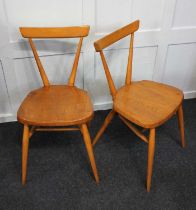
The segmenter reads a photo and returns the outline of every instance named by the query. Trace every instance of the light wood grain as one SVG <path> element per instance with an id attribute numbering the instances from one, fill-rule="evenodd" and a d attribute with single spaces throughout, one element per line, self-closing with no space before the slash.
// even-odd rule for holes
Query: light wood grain
<path id="1" fill-rule="evenodd" d="M 104 122 L 96 135 L 93 141 L 93 146 L 94 146 L 101 136 L 109 124 L 113 118 L 115 114 L 115 111 L 113 110 L 111 111 L 110 112 L 105 119 Z"/>
<path id="2" fill-rule="evenodd" d="M 180 131 L 181 139 L 181 143 L 183 148 L 185 148 L 185 143 L 184 128 L 184 124 L 183 113 L 183 109 L 181 104 L 178 109 L 178 122 Z"/>
<path id="3" fill-rule="evenodd" d="M 152 176 L 153 165 L 154 159 L 155 143 L 155 129 L 153 128 L 154 129 L 150 129 L 149 143 L 148 146 L 148 160 L 147 175 L 147 189 L 148 193 L 150 191 Z"/>
<path id="4" fill-rule="evenodd" d="M 113 32 L 112 33 L 105 36 L 99 40 L 97 40 L 94 44 L 96 51 L 99 52 L 110 45 L 127 36 L 133 33 L 138 30 L 139 26 L 139 20 L 138 20 L 134 22 Z"/>
<path id="5" fill-rule="evenodd" d="M 25 124 L 24 127 L 23 135 L 22 148 L 22 184 L 24 185 L 26 182 L 27 166 L 28 155 L 29 141 L 29 129 L 28 125 Z"/>
<path id="6" fill-rule="evenodd" d="M 155 141 L 155 128 L 161 125 L 173 116 L 178 111 L 178 119 L 182 142 L 182 147 L 186 146 L 185 145 L 184 135 L 183 112 L 182 107 L 183 93 L 182 91 L 174 87 L 156 82 L 150 81 L 144 81 L 132 82 L 132 73 L 134 32 L 138 30 L 139 26 L 139 21 L 136 21 L 112 33 L 107 35 L 94 43 L 95 50 L 100 53 L 104 69 L 113 101 L 113 107 L 112 111 L 106 118 L 103 124 L 99 130 L 93 142 L 93 146 L 97 142 L 110 122 L 112 117 L 113 117 L 112 113 L 117 113 L 125 124 L 142 140 L 149 143 L 148 150 L 148 159 L 147 182 L 147 191 L 150 191 L 152 173 L 154 153 Z M 115 85 L 112 78 L 107 62 L 104 56 L 103 49 L 109 46 L 128 35 L 131 35 L 130 40 L 130 44 L 127 68 L 126 76 L 125 81 L 125 85 L 118 89 L 116 89 Z M 150 128 L 150 135 L 149 140 L 132 124 L 135 124 L 142 127 L 144 132 Z"/>
<path id="7" fill-rule="evenodd" d="M 60 131 L 74 131 L 81 130 L 79 128 L 73 127 L 64 127 L 66 128 L 62 127 L 61 128 L 57 127 L 53 127 L 47 128 L 49 127 L 46 127 L 42 128 L 36 128 L 36 131 L 45 131 L 49 132 Z"/>
<path id="8" fill-rule="evenodd" d="M 86 148 L 90 161 L 94 176 L 97 183 L 99 183 L 99 178 L 96 165 L 94 157 L 94 155 L 93 151 L 90 137 L 87 126 L 86 124 L 82 124 L 81 127 L 82 133 L 83 135 Z"/>
<path id="9" fill-rule="evenodd" d="M 116 88 L 113 81 L 108 67 L 103 51 L 100 51 L 100 54 L 102 61 L 106 76 L 110 90 L 110 92 L 113 98 L 115 97 L 116 92 Z"/>
<path id="10" fill-rule="evenodd" d="M 90 27 L 86 25 L 87 26 L 81 26 L 63 27 L 20 27 L 20 31 L 21 33 L 24 38 L 69 38 L 84 37 L 88 36 L 88 35 L 90 28 Z"/>
<path id="11" fill-rule="evenodd" d="M 72 72 L 71 72 L 68 84 L 72 86 L 74 86 L 76 75 L 78 65 L 80 54 L 81 49 L 83 40 L 83 38 L 80 38 L 80 39 L 77 51 L 75 56 L 74 63 L 72 68 Z"/>
<path id="12" fill-rule="evenodd" d="M 22 184 L 26 184 L 26 177 L 28 150 L 29 138 L 37 131 L 73 131 L 80 130 L 83 134 L 85 143 L 95 177 L 96 182 L 99 181 L 93 152 L 89 133 L 86 124 L 93 118 L 93 107 L 87 92 L 74 86 L 80 54 L 83 38 L 88 35 L 90 27 L 88 26 L 81 27 L 48 28 L 26 28 L 28 27 L 19 28 L 23 37 L 29 38 L 29 42 L 33 52 L 44 86 L 44 87 L 31 91 L 24 100 L 20 106 L 17 115 L 18 121 L 24 124 L 24 126 L 22 156 Z M 74 38 L 76 37 L 80 38 L 71 73 L 69 80 L 68 85 L 50 85 L 49 81 L 40 60 L 34 44 L 31 38 Z M 65 128 L 65 126 L 76 126 L 74 127 L 69 127 Z M 32 126 L 30 132 L 29 131 L 29 126 Z M 81 126 L 81 129 L 77 128 Z"/>
<path id="13" fill-rule="evenodd" d="M 136 127 L 131 123 L 120 115 L 119 114 L 120 119 L 135 133 L 139 138 L 140 136 L 140 139 L 144 141 L 146 143 L 148 143 L 148 140 Z"/>
<path id="14" fill-rule="evenodd" d="M 77 88 L 73 86 L 61 85 L 51 85 L 48 87 L 44 87 L 30 92 L 24 100 L 19 109 L 17 115 L 18 121 L 24 124 L 39 126 L 66 126 L 79 124 L 84 123 L 92 119 L 93 115 L 93 107 L 89 97 L 86 91 Z"/>
<path id="15" fill-rule="evenodd" d="M 138 81 L 140 82 L 135 82 L 130 85 L 126 85 L 120 88 L 117 92 L 114 101 L 114 110 L 130 121 L 144 128 L 154 128 L 162 124 L 170 118 L 177 110 L 183 99 L 183 93 L 178 89 L 170 86 L 155 82 L 151 81 Z"/>
<path id="16" fill-rule="evenodd" d="M 129 53 L 127 68 L 125 83 L 127 85 L 129 85 L 131 83 L 132 77 L 132 68 L 133 52 L 133 46 L 134 38 L 134 34 L 131 34 L 130 44 Z"/>
<path id="17" fill-rule="evenodd" d="M 35 58 L 35 60 L 37 64 L 39 71 L 41 77 L 43 82 L 44 86 L 48 86 L 50 85 L 49 81 L 45 72 L 42 64 L 39 57 L 34 44 L 31 38 L 30 37 L 29 41 L 31 48 Z"/>

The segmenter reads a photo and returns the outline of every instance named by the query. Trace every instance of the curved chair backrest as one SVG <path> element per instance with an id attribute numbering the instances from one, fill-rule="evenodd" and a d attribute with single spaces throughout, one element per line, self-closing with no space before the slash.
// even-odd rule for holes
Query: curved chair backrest
<path id="1" fill-rule="evenodd" d="M 94 43 L 94 46 L 97 52 L 100 52 L 100 54 L 104 68 L 108 83 L 112 97 L 114 97 L 116 92 L 116 89 L 109 70 L 103 51 L 103 49 L 104 49 L 109 46 L 125 37 L 129 35 L 131 35 L 130 45 L 128 61 L 127 68 L 125 83 L 127 85 L 131 83 L 132 69 L 133 50 L 134 32 L 138 30 L 139 28 L 139 20 L 136 21 L 124 27 L 117 30 L 112 33 L 107 35 Z"/>
<path id="2" fill-rule="evenodd" d="M 39 57 L 32 39 L 50 38 L 80 38 L 80 39 L 76 53 L 72 69 L 68 84 L 71 86 L 74 86 L 76 75 L 79 60 L 81 48 L 82 47 L 83 37 L 84 37 L 88 36 L 90 28 L 90 26 L 75 26 L 73 27 L 52 27 L 48 28 L 44 27 L 39 28 L 35 27 L 20 27 L 20 31 L 22 35 L 24 38 L 28 38 L 32 50 L 39 70 L 44 86 L 49 86 L 50 84 Z"/>

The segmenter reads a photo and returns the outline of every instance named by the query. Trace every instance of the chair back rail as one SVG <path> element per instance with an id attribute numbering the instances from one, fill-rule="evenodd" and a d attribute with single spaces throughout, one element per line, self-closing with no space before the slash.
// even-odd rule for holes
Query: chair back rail
<path id="1" fill-rule="evenodd" d="M 96 41 L 94 44 L 96 51 L 99 52 L 112 44 L 129 35 L 133 33 L 138 30 L 139 26 L 139 20 L 137 20 L 132 23 L 125 26 L 111 33 Z"/>
<path id="2" fill-rule="evenodd" d="M 35 44 L 34 44 L 32 39 L 36 39 L 59 38 L 80 38 L 77 49 L 71 73 L 68 82 L 69 80 L 68 85 L 73 86 L 74 86 L 77 70 L 78 65 L 80 56 L 81 49 L 83 41 L 83 37 L 85 37 L 88 35 L 90 28 L 89 26 L 76 26 L 72 27 L 57 27 L 59 28 L 51 27 L 47 28 L 43 27 L 39 28 L 35 27 L 20 27 L 20 31 L 22 35 L 24 38 L 28 38 L 34 57 L 36 61 L 41 78 L 44 85 L 44 86 L 48 86 L 51 84 L 50 83 L 44 69 L 40 59 L 37 52 Z"/>
<path id="3" fill-rule="evenodd" d="M 132 23 L 125 26 L 111 33 L 100 39 L 94 43 L 95 50 L 100 53 L 101 58 L 106 76 L 110 90 L 110 92 L 113 98 L 115 97 L 116 89 L 108 66 L 104 54 L 103 50 L 107 47 L 113 44 L 123 38 L 129 35 L 131 35 L 130 40 L 130 44 L 128 60 L 127 67 L 125 82 L 126 86 L 127 85 L 131 84 L 132 74 L 132 70 L 133 52 L 134 32 L 138 30 L 139 28 L 139 20 L 137 20 Z"/>
<path id="4" fill-rule="evenodd" d="M 64 27 L 39 27 L 41 28 L 35 27 L 20 27 L 20 31 L 23 37 L 26 38 L 71 38 L 84 37 L 88 36 L 89 31 L 90 27 L 86 25 L 87 26 L 82 26 Z"/>

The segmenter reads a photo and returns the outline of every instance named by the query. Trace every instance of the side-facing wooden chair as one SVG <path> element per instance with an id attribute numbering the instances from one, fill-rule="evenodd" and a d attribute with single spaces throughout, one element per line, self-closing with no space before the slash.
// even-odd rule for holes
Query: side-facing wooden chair
<path id="1" fill-rule="evenodd" d="M 148 143 L 148 156 L 147 179 L 147 191 L 150 191 L 153 165 L 154 154 L 155 144 L 155 132 L 156 128 L 165 122 L 177 112 L 178 114 L 179 128 L 180 128 L 182 147 L 185 147 L 184 133 L 183 114 L 182 103 L 183 99 L 183 95 L 182 91 L 174 87 L 167 85 L 151 81 L 146 81 L 131 82 L 132 74 L 133 45 L 134 37 L 134 32 L 138 30 L 139 26 L 139 22 L 138 20 L 102 38 L 94 43 L 95 48 L 100 54 L 105 72 L 108 83 L 113 100 L 113 108 L 106 118 L 102 126 L 93 141 L 94 146 L 114 116 L 117 112 L 122 121 L 139 137 L 145 142 Z M 131 35 L 128 61 L 126 77 L 124 86 L 117 90 L 112 79 L 106 60 L 104 56 L 103 50 L 107 47 L 128 35 Z M 144 132 L 145 129 L 150 129 L 149 139 L 137 128 L 133 125 L 133 123 L 142 127 Z"/>
<path id="2" fill-rule="evenodd" d="M 49 28 L 35 28 L 21 27 L 20 29 L 22 36 L 29 39 L 29 42 L 33 52 L 44 86 L 29 93 L 22 103 L 18 111 L 17 116 L 18 121 L 24 124 L 22 147 L 22 184 L 26 184 L 27 163 L 28 155 L 29 139 L 35 131 L 71 131 L 80 130 L 83 135 L 85 144 L 96 182 L 98 183 L 99 179 L 95 161 L 90 137 L 87 124 L 93 117 L 93 107 L 87 92 L 74 86 L 75 80 L 83 39 L 88 35 L 90 27 L 88 26 L 82 26 L 80 27 L 77 26 L 73 27 Z M 68 85 L 50 85 L 49 81 L 40 60 L 33 42 L 31 38 L 80 38 L 75 57 L 71 73 L 69 78 Z"/>

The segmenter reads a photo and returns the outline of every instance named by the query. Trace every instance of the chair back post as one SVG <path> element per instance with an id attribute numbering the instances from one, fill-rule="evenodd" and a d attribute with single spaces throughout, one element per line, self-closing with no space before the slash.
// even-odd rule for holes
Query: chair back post
<path id="1" fill-rule="evenodd" d="M 32 51 L 34 55 L 34 57 L 36 61 L 40 75 L 43 82 L 44 86 L 49 86 L 50 84 L 46 74 L 43 67 L 40 59 L 37 52 L 34 44 L 31 38 L 29 38 L 29 43 L 31 47 Z"/>
<path id="2" fill-rule="evenodd" d="M 44 86 L 49 86 L 50 84 L 42 64 L 37 52 L 36 48 L 32 40 L 33 39 L 41 39 L 46 38 L 44 39 L 51 38 L 80 38 L 75 57 L 71 73 L 68 81 L 68 85 L 73 86 L 74 86 L 77 70 L 78 65 L 80 56 L 80 53 L 84 37 L 88 36 L 90 28 L 90 26 L 84 25 L 86 26 L 81 26 L 61 27 L 48 27 L 50 28 L 43 27 L 39 28 L 35 27 L 20 27 L 20 31 L 23 37 L 29 39 L 29 42 L 38 67 L 39 72 L 43 82 Z"/>
<path id="3" fill-rule="evenodd" d="M 127 70 L 126 74 L 125 85 L 127 85 L 131 84 L 132 76 L 132 69 L 133 53 L 133 49 L 134 37 L 134 33 L 131 34 L 130 43 L 129 54 L 128 59 Z"/>
<path id="4" fill-rule="evenodd" d="M 75 56 L 74 63 L 72 68 L 71 75 L 70 74 L 68 85 L 73 86 L 74 86 L 76 75 L 78 65 L 80 56 L 81 49 L 83 40 L 83 37 L 81 37 L 78 45 L 77 51 Z"/>
<path id="5" fill-rule="evenodd" d="M 110 91 L 111 94 L 113 99 L 114 99 L 116 91 L 116 89 L 110 73 L 105 57 L 103 52 L 101 49 L 100 54 L 102 61 L 105 72 L 105 73 L 108 83 Z"/>
<path id="6" fill-rule="evenodd" d="M 138 30 L 139 26 L 139 20 L 137 20 L 133 22 L 109 34 L 98 40 L 94 43 L 95 50 L 100 53 L 106 76 L 109 86 L 112 97 L 114 98 L 116 91 L 116 89 L 109 70 L 106 60 L 104 56 L 103 50 L 107 47 L 111 45 L 129 35 L 131 35 L 130 42 L 129 54 L 128 59 L 127 69 L 125 81 L 125 85 L 127 85 L 131 84 L 132 74 L 132 70 L 133 52 L 134 32 Z"/>

